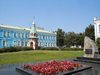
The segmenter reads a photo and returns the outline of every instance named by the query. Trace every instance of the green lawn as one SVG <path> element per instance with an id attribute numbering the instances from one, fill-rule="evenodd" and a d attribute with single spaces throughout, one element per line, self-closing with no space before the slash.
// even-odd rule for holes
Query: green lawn
<path id="1" fill-rule="evenodd" d="M 55 60 L 58 59 L 56 60 L 60 59 L 62 60 L 63 59 L 70 58 L 74 58 L 78 56 L 82 56 L 83 54 L 83 52 L 81 51 L 46 51 L 41 50 L 37 51 L 23 51 L 19 52 L 5 53 L 0 53 L 0 64 L 7 64 L 14 63 L 29 62 L 34 62 L 43 61 L 55 59 Z"/>

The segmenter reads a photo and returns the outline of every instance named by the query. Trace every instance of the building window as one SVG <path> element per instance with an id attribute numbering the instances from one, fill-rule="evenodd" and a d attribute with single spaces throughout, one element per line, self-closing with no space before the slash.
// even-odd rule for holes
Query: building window
<path id="1" fill-rule="evenodd" d="M 16 46 L 16 41 L 14 41 L 14 46 Z"/>
<path id="2" fill-rule="evenodd" d="M 22 33 L 22 38 L 24 38 L 24 33 Z"/>
<path id="3" fill-rule="evenodd" d="M 49 44 L 48 42 L 48 46 L 49 48 Z"/>
<path id="4" fill-rule="evenodd" d="M 47 44 L 46 42 L 46 46 L 47 48 Z"/>
<path id="5" fill-rule="evenodd" d="M 52 47 L 52 43 L 50 43 L 50 47 Z"/>
<path id="6" fill-rule="evenodd" d="M 52 37 L 51 35 L 51 39 L 52 41 Z"/>
<path id="7" fill-rule="evenodd" d="M 51 35 L 51 39 L 52 41 L 52 37 Z"/>
<path id="8" fill-rule="evenodd" d="M 43 40 L 45 36 L 43 34 Z"/>
<path id="9" fill-rule="evenodd" d="M 8 31 L 7 36 L 10 37 L 10 33 Z"/>
<path id="10" fill-rule="evenodd" d="M 50 40 L 50 36 L 48 36 L 49 41 Z"/>
<path id="11" fill-rule="evenodd" d="M 24 42 L 22 40 L 21 46 L 24 46 Z"/>
<path id="12" fill-rule="evenodd" d="M 46 38 L 47 40 L 47 36 L 45 36 Z"/>
<path id="13" fill-rule="evenodd" d="M 29 36 L 29 34 L 27 34 L 27 39 Z"/>
<path id="14" fill-rule="evenodd" d="M 19 39 L 20 37 L 20 32 L 18 35 Z"/>
<path id="15" fill-rule="evenodd" d="M 3 47 L 7 46 L 6 45 L 6 41 L 4 39 L 3 41 Z"/>
<path id="16" fill-rule="evenodd" d="M 6 37 L 6 31 L 4 31 L 4 37 Z"/>
<path id="17" fill-rule="evenodd" d="M 16 31 L 14 34 L 14 38 L 16 38 Z"/>
<path id="18" fill-rule="evenodd" d="M 27 42 L 25 42 L 25 46 L 27 46 Z"/>
<path id="19" fill-rule="evenodd" d="M 48 40 L 48 35 L 47 38 Z"/>
<path id="20" fill-rule="evenodd" d="M 20 41 L 18 41 L 18 46 L 20 46 Z"/>
<path id="21" fill-rule="evenodd" d="M 27 34 L 25 34 L 26 39 L 27 38 Z"/>
<path id="22" fill-rule="evenodd" d="M 40 45 L 41 47 L 41 43 L 40 41 Z"/>

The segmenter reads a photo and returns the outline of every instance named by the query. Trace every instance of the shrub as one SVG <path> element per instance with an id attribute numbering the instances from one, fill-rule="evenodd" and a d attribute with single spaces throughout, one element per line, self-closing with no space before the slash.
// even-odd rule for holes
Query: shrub
<path id="1" fill-rule="evenodd" d="M 41 50 L 55 50 L 68 51 L 82 51 L 84 49 L 80 48 L 64 48 L 52 47 L 40 47 L 36 49 Z"/>
<path id="2" fill-rule="evenodd" d="M 28 47 L 15 47 L 11 46 L 11 47 L 2 48 L 0 49 L 0 53 L 9 52 L 14 52 L 23 51 L 32 50 L 32 48 Z"/>
<path id="3" fill-rule="evenodd" d="M 24 51 L 28 51 L 33 49 L 29 47 L 15 47 L 11 46 L 11 47 L 2 48 L 0 49 L 0 53 L 9 52 L 13 52 Z M 69 51 L 82 51 L 84 49 L 80 48 L 63 48 L 59 49 L 58 47 L 38 47 L 37 50 L 56 50 Z"/>
<path id="4" fill-rule="evenodd" d="M 25 51 L 29 50 L 33 50 L 33 48 L 29 47 L 22 47 L 22 50 Z"/>
<path id="5" fill-rule="evenodd" d="M 99 49 L 100 47 L 100 38 L 98 38 L 97 37 L 96 44 L 98 47 Z"/>
<path id="6" fill-rule="evenodd" d="M 7 52 L 5 49 L 6 48 L 1 48 L 0 51 L 0 53 Z"/>
<path id="7" fill-rule="evenodd" d="M 64 48 L 60 50 L 64 51 L 83 51 L 83 49 L 81 48 Z"/>
<path id="8" fill-rule="evenodd" d="M 40 47 L 36 49 L 40 50 L 58 50 L 58 48 L 56 47 Z"/>

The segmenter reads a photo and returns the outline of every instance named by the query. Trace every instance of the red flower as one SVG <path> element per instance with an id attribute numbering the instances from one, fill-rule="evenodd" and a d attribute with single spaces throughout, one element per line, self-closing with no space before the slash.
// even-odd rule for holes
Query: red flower
<path id="1" fill-rule="evenodd" d="M 23 66 L 25 70 L 26 69 L 30 69 L 31 71 L 39 73 L 45 75 L 53 75 L 61 72 L 66 71 L 72 70 L 79 67 L 81 67 L 83 66 L 79 64 L 79 63 L 67 61 L 57 61 L 53 60 L 55 61 L 45 62 L 46 63 L 31 65 L 33 64 L 26 64 Z"/>

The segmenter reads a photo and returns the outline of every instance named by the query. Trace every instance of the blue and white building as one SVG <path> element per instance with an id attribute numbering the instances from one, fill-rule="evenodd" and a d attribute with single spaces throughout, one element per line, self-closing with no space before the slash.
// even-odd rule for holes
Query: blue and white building
<path id="1" fill-rule="evenodd" d="M 32 26 L 31 28 L 27 28 L 15 26 L 8 25 L 0 24 L 0 48 L 14 46 L 22 46 L 20 47 L 28 46 L 33 48 L 34 49 L 39 46 L 40 47 L 56 47 L 56 33 L 51 32 L 43 29 L 43 28 L 36 27 L 35 23 L 33 21 Z"/>

